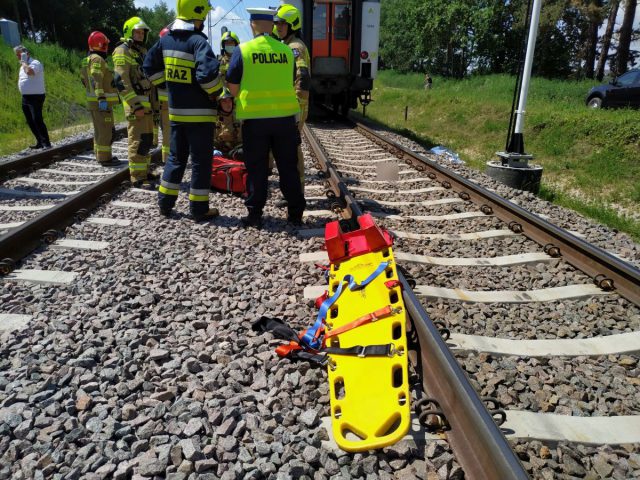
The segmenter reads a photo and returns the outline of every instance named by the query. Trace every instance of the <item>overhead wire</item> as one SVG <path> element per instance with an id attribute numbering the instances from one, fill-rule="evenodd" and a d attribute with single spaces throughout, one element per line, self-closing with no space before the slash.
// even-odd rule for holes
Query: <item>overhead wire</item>
<path id="1" fill-rule="evenodd" d="M 212 28 L 219 24 L 220 22 L 226 18 L 228 14 L 232 12 L 243 0 L 238 0 L 233 7 L 224 14 L 216 23 L 212 25 Z"/>

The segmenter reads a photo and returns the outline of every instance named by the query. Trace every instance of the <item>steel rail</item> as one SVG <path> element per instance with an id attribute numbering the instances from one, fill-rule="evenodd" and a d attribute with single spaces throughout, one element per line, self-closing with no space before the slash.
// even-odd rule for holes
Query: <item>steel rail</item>
<path id="1" fill-rule="evenodd" d="M 614 290 L 632 303 L 640 306 L 640 269 L 618 258 L 515 204 L 420 155 L 392 140 L 383 137 L 361 122 L 355 122 L 355 128 L 362 134 L 390 153 L 405 161 L 405 163 L 425 171 L 431 179 L 439 182 L 443 187 L 453 190 L 464 200 L 478 204 L 484 213 L 494 215 L 506 223 L 512 231 L 522 234 L 539 244 L 552 256 L 561 257 L 568 263 L 591 277 L 596 285 L 604 290 Z"/>
<path id="2" fill-rule="evenodd" d="M 129 180 L 129 169 L 127 165 L 117 171 L 76 194 L 57 204 L 53 207 L 34 218 L 0 236 L 0 260 L 4 261 L 8 259 L 12 265 L 16 263 L 41 245 L 43 241 L 43 236 L 47 234 L 52 230 L 59 232 L 67 226 L 73 223 L 75 218 L 87 216 L 89 211 L 98 204 L 109 200 L 111 194 Z M 155 149 L 152 153 L 152 162 L 156 162 L 161 158 L 161 149 Z"/>
<path id="3" fill-rule="evenodd" d="M 74 142 L 49 149 L 39 151 L 25 156 L 0 163 L 0 178 L 6 179 L 22 173 L 34 170 L 34 168 L 39 168 L 69 156 L 75 155 L 82 152 L 93 148 L 93 137 L 80 140 Z M 126 134 L 126 127 L 121 127 L 116 129 L 116 134 L 114 141 Z"/>
<path id="4" fill-rule="evenodd" d="M 397 272 L 403 288 L 403 298 L 419 339 L 423 382 L 425 393 L 437 401 L 445 416 L 450 428 L 445 434 L 467 478 L 485 480 L 505 479 L 516 480 L 529 478 L 524 468 L 490 413 L 473 387 L 415 294 L 400 271 Z M 340 195 L 344 202 L 343 218 L 353 221 L 364 213 L 342 181 L 323 148 L 306 124 L 303 132 L 321 168 L 333 189 L 334 194 Z"/>

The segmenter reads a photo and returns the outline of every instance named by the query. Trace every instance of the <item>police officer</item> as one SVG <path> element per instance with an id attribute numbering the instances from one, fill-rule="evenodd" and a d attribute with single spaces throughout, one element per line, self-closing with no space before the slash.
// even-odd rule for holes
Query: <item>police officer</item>
<path id="1" fill-rule="evenodd" d="M 118 159 L 113 157 L 111 147 L 114 135 L 114 124 L 113 105 L 119 103 L 118 93 L 113 86 L 113 74 L 106 61 L 109 40 L 104 34 L 98 31 L 93 31 L 88 38 L 89 55 L 82 60 L 81 79 L 86 91 L 88 110 L 90 111 L 94 128 L 94 150 L 97 160 L 101 165 L 108 166 L 120 165 Z"/>
<path id="2" fill-rule="evenodd" d="M 115 82 L 125 107 L 125 112 L 128 122 L 128 150 L 130 177 L 134 186 L 149 189 L 154 189 L 153 178 L 149 177 L 150 153 L 153 143 L 153 111 L 157 109 L 156 100 L 152 94 L 152 85 L 143 73 L 142 66 L 146 52 L 145 43 L 150 29 L 140 17 L 132 17 L 125 22 L 123 30 L 123 37 L 112 54 L 116 76 Z"/>
<path id="3" fill-rule="evenodd" d="M 172 25 L 168 34 L 162 37 L 150 50 L 145 60 L 144 70 L 155 86 L 162 86 L 165 82 L 168 90 L 171 131 L 170 153 L 165 166 L 159 191 L 158 199 L 161 214 L 168 216 L 174 208 L 189 155 L 191 153 L 192 171 L 189 197 L 191 216 L 198 222 L 218 216 L 218 209 L 209 209 L 209 198 L 214 129 L 216 118 L 216 101 L 222 90 L 222 80 L 219 76 L 219 64 L 202 30 L 204 26 L 204 20 L 211 9 L 208 0 L 177 0 L 177 18 Z"/>
<path id="4" fill-rule="evenodd" d="M 308 115 L 309 103 L 309 94 L 311 83 L 310 59 L 307 47 L 299 36 L 302 23 L 300 12 L 295 6 L 288 4 L 283 4 L 278 8 L 276 16 L 274 20 L 277 33 L 282 42 L 291 48 L 295 59 L 296 71 L 295 88 L 297 97 L 300 107 L 300 114 L 298 126 L 301 132 Z M 304 158 L 300 144 L 297 149 L 297 157 L 298 161 L 297 166 L 303 190 L 305 177 L 304 168 Z"/>
<path id="5" fill-rule="evenodd" d="M 306 205 L 296 165 L 297 161 L 296 150 L 300 142 L 300 136 L 296 126 L 296 117 L 300 109 L 294 89 L 295 69 L 295 59 L 290 48 L 272 38 L 274 9 L 254 8 L 249 10 L 254 39 L 240 45 L 233 53 L 226 77 L 228 88 L 236 98 L 236 114 L 238 119 L 242 120 L 244 156 L 248 174 L 248 196 L 245 202 L 249 214 L 242 218 L 243 225 L 261 228 L 262 216 L 268 193 L 268 180 L 267 175 L 269 150 L 273 151 L 280 178 L 280 187 L 285 198 L 288 202 L 288 221 L 296 226 L 301 224 L 303 212 Z"/>

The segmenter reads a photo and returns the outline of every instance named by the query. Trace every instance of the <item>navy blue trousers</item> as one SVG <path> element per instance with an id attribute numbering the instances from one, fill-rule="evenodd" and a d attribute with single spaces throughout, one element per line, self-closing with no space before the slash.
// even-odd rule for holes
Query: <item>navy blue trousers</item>
<path id="1" fill-rule="evenodd" d="M 189 197 L 191 214 L 196 216 L 206 213 L 209 209 L 209 197 L 211 176 L 214 128 L 214 123 L 171 123 L 171 131 L 170 152 L 164 170 L 158 196 L 158 202 L 161 209 L 167 211 L 174 207 L 177 200 L 180 186 L 186 167 L 189 156 L 191 154 L 192 171 Z"/>
<path id="2" fill-rule="evenodd" d="M 288 203 L 289 217 L 301 218 L 306 204 L 297 167 L 297 147 L 300 143 L 300 135 L 293 116 L 288 117 L 244 120 L 242 128 L 244 159 L 248 175 L 248 196 L 245 203 L 251 215 L 261 215 L 268 196 L 268 163 L 269 151 L 272 151 L 279 174 L 281 191 Z"/>

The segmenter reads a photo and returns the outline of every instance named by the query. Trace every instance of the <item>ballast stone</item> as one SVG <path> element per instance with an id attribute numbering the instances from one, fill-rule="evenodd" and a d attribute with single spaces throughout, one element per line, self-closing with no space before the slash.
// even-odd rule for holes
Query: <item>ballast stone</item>
<path id="1" fill-rule="evenodd" d="M 148 452 L 138 458 L 138 465 L 137 472 L 142 475 L 147 476 L 160 475 L 164 474 L 167 467 L 167 463 L 166 459 L 161 459 L 156 456 L 154 452 Z"/>
<path id="2" fill-rule="evenodd" d="M 313 410 L 307 410 L 300 415 L 300 421 L 308 427 L 312 427 L 316 425 L 319 421 L 319 415 L 317 411 Z"/>
<path id="3" fill-rule="evenodd" d="M 203 424 L 201 419 L 197 418 L 193 418 L 189 420 L 189 421 L 183 432 L 184 436 L 190 437 L 194 435 L 204 428 Z"/>

